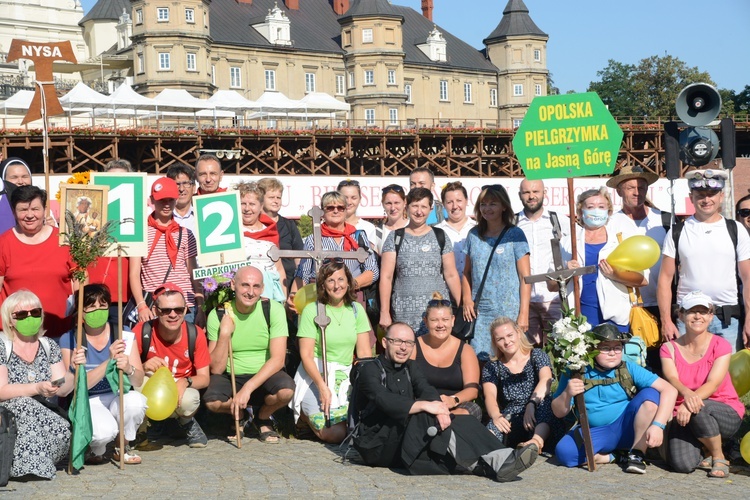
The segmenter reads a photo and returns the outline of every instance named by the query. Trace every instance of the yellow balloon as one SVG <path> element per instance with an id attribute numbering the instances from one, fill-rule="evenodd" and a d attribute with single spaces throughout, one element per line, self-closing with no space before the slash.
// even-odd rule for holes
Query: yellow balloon
<path id="1" fill-rule="evenodd" d="M 147 405 L 146 416 L 155 421 L 160 421 L 165 419 L 172 415 L 177 407 L 178 399 L 178 393 L 176 383 L 170 371 L 167 367 L 160 367 L 146 383 L 142 389 L 142 393 L 147 399 Z"/>
<path id="2" fill-rule="evenodd" d="M 729 373 L 734 387 L 739 397 L 743 397 L 746 393 L 750 391 L 750 350 L 744 349 L 732 355 L 730 359 Z"/>
<path id="3" fill-rule="evenodd" d="M 316 287 L 315 283 L 311 283 L 306 285 L 297 291 L 293 301 L 298 314 L 301 314 L 304 308 L 309 304 L 316 301 L 317 297 Z"/>
<path id="4" fill-rule="evenodd" d="M 661 253 L 658 243 L 652 238 L 647 236 L 638 235 L 632 236 L 622 241 L 612 253 L 606 259 L 611 266 L 619 270 L 640 272 L 650 268 L 658 261 Z"/>
<path id="5" fill-rule="evenodd" d="M 750 431 L 744 435 L 741 441 L 740 446 L 740 451 L 743 458 L 747 463 L 750 463 Z"/>

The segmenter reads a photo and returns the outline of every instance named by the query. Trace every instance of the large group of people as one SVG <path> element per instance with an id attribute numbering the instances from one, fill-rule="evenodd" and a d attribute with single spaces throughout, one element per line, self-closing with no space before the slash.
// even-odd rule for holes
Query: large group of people
<path id="1" fill-rule="evenodd" d="M 55 217 L 46 217 L 47 193 L 31 184 L 29 166 L 13 158 L 1 165 L 16 225 L 0 235 L 0 405 L 15 414 L 19 425 L 11 475 L 50 478 L 69 447 L 71 427 L 60 408 L 73 388 L 73 371 L 80 366 L 86 373 L 94 433 L 85 462 L 94 466 L 112 457 L 133 465 L 143 461 L 135 445 L 140 427 L 150 441 L 165 437 L 168 421 L 146 419 L 147 398 L 139 391 L 158 368 L 167 367 L 176 382 L 179 402 L 172 415 L 192 449 L 210 445 L 201 424 L 225 413 L 236 427 L 225 432 L 234 441 L 254 429 L 259 440 L 270 445 L 284 440 L 276 419 L 285 407 L 296 423 L 327 444 L 351 441 L 367 465 L 406 468 L 412 474 L 471 472 L 500 481 L 513 480 L 545 450 L 566 467 L 582 466 L 587 460 L 573 399 L 583 394 L 597 464 L 619 462 L 627 472 L 644 473 L 649 448 L 666 450 L 665 461 L 677 473 L 704 467 L 712 478 L 729 476 L 728 450 L 734 445 L 745 410 L 729 377 L 731 352 L 750 346 L 750 282 L 750 197 L 736 203 L 737 223 L 720 215 L 726 174 L 720 170 L 699 170 L 686 174 L 696 214 L 679 223 L 653 206 L 645 194 L 657 177 L 637 168 L 624 168 L 603 186 L 577 195 L 574 232 L 567 216 L 546 210 L 544 182 L 523 180 L 518 195 L 524 210 L 514 213 L 508 192 L 500 183 L 483 186 L 469 218 L 469 195 L 461 182 L 449 182 L 437 195 L 433 172 L 420 167 L 411 174 L 409 191 L 395 183 L 382 189 L 383 220 L 376 225 L 356 215 L 362 198 L 358 181 L 348 179 L 320 197 L 322 249 L 338 256 L 319 260 L 303 256 L 314 249 L 313 236 L 302 237 L 296 224 L 280 215 L 284 185 L 274 177 L 224 187 L 220 159 L 202 154 L 194 165 L 175 164 L 150 187 L 147 256 L 127 258 L 123 287 L 119 288 L 115 260 L 103 256 L 89 267 L 85 283 L 71 278 L 75 263 L 68 247 L 59 245 Z M 192 275 L 198 266 L 193 198 L 230 189 L 239 191 L 246 262 L 231 275 L 231 299 L 211 310 L 203 306 L 212 291 Z M 567 268 L 591 266 L 596 270 L 581 277 L 580 307 L 598 341 L 594 362 L 580 374 L 556 370 L 547 350 L 550 327 L 574 301 L 558 292 L 554 280 L 528 285 L 524 278 L 556 270 L 551 240 L 556 240 Z M 663 338 L 642 364 L 623 353 L 631 337 L 629 289 L 640 289 L 645 307 L 658 318 Z M 619 270 L 605 260 L 623 238 L 646 234 L 664 248 L 657 264 L 641 272 Z M 295 296 L 309 283 L 316 283 L 315 299 L 299 309 Z M 122 412 L 112 373 L 119 371 L 128 379 Z M 300 257 L 271 260 L 268 250 L 272 247 L 299 251 Z M 122 323 L 136 338 L 131 348 L 116 335 Z M 106 169 L 115 172 L 133 171 L 127 160 L 114 160 Z M 132 325 L 118 316 L 118 306 L 133 305 Z M 82 345 L 76 344 L 75 313 L 82 310 Z M 622 198 L 622 210 L 615 213 L 609 186 Z M 365 261 L 339 256 L 365 248 Z M 78 309 L 76 290 L 82 287 L 83 305 Z M 124 432 L 125 449 L 119 449 L 118 432 Z"/>

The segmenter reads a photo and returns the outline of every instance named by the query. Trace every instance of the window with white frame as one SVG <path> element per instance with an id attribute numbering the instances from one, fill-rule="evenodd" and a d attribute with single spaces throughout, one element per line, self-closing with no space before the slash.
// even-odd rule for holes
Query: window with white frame
<path id="1" fill-rule="evenodd" d="M 241 67 L 230 67 L 230 87 L 235 88 L 241 88 L 242 84 L 241 79 Z"/>
<path id="2" fill-rule="evenodd" d="M 364 75 L 364 85 L 374 85 L 374 71 L 372 70 L 365 70 Z"/>
<path id="3" fill-rule="evenodd" d="M 197 71 L 197 57 L 195 53 L 187 53 L 186 56 L 186 70 L 189 71 Z"/>
<path id="4" fill-rule="evenodd" d="M 448 81 L 446 80 L 440 80 L 439 85 L 439 97 L 440 101 L 447 101 L 448 99 Z"/>
<path id="5" fill-rule="evenodd" d="M 534 61 L 541 61 L 541 50 L 537 49 L 535 49 L 533 53 L 534 55 Z"/>
<path id="6" fill-rule="evenodd" d="M 139 25 L 143 23 L 143 13 L 142 9 L 136 9 L 136 24 Z"/>
<path id="7" fill-rule="evenodd" d="M 388 70 L 388 85 L 396 85 L 396 71 L 394 70 Z"/>
<path id="8" fill-rule="evenodd" d="M 157 21 L 160 22 L 168 22 L 169 20 L 169 8 L 165 7 L 161 7 L 157 8 Z"/>
<path id="9" fill-rule="evenodd" d="M 316 91 L 316 87 L 315 74 L 313 73 L 305 73 L 305 92 L 307 93 L 314 92 Z"/>
<path id="10" fill-rule="evenodd" d="M 373 41 L 373 30 L 371 29 L 363 29 L 362 32 L 362 42 L 365 43 L 372 43 Z"/>
<path id="11" fill-rule="evenodd" d="M 216 85 L 216 66 L 212 64 L 211 67 L 211 81 L 212 85 Z"/>
<path id="12" fill-rule="evenodd" d="M 336 75 L 336 94 L 339 95 L 344 95 L 345 93 L 345 79 L 344 75 Z"/>
<path id="13" fill-rule="evenodd" d="M 541 96 L 542 94 L 542 85 L 540 84 L 535 84 L 535 96 Z"/>
<path id="14" fill-rule="evenodd" d="M 158 53 L 159 65 L 159 69 L 162 70 L 170 70 L 171 66 L 170 53 L 166 52 L 160 52 L 162 53 Z"/>
<path id="15" fill-rule="evenodd" d="M 270 91 L 276 90 L 275 78 L 276 74 L 275 70 L 265 70 L 265 90 L 272 90 Z"/>
<path id="16" fill-rule="evenodd" d="M 375 123 L 375 109 L 365 109 L 365 114 L 366 124 L 369 125 L 374 125 Z"/>
<path id="17" fill-rule="evenodd" d="M 349 72 L 348 75 L 348 85 L 350 89 L 355 87 L 355 73 L 353 72 Z"/>
<path id="18" fill-rule="evenodd" d="M 190 8 L 186 8 L 185 11 L 185 19 L 186 23 L 194 24 L 195 22 L 195 13 L 194 9 Z"/>
<path id="19" fill-rule="evenodd" d="M 389 111 L 389 123 L 392 125 L 397 125 L 398 123 L 398 109 L 396 108 L 390 108 Z"/>
<path id="20" fill-rule="evenodd" d="M 137 56 L 137 70 L 139 74 L 144 73 L 145 71 L 145 65 L 144 54 L 142 53 L 138 53 Z"/>
<path id="21" fill-rule="evenodd" d="M 464 86 L 464 102 L 467 103 L 471 103 L 472 101 L 472 87 L 471 83 L 465 83 Z"/>
<path id="22" fill-rule="evenodd" d="M 513 87 L 513 95 L 516 96 L 523 96 L 523 84 L 514 84 Z"/>
<path id="23" fill-rule="evenodd" d="M 406 103 L 412 103 L 412 85 L 410 84 L 405 84 L 404 89 L 406 96 L 407 96 Z"/>
<path id="24" fill-rule="evenodd" d="M 497 89 L 493 88 L 491 89 L 490 90 L 490 106 L 495 107 L 498 105 L 498 96 Z"/>
<path id="25" fill-rule="evenodd" d="M 513 128 L 515 129 L 519 128 L 522 122 L 522 119 L 520 119 L 516 118 L 518 119 L 513 119 Z"/>

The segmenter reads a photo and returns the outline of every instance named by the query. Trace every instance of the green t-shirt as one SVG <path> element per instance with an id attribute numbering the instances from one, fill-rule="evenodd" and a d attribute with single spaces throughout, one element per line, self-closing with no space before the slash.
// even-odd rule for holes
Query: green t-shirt
<path id="1" fill-rule="evenodd" d="M 235 332 L 232 337 L 232 344 L 235 373 L 245 375 L 258 373 L 270 356 L 270 339 L 281 337 L 288 337 L 288 329 L 285 310 L 282 305 L 274 300 L 270 300 L 270 314 L 271 332 L 269 332 L 260 301 L 256 305 L 250 314 L 241 314 L 235 308 Z M 208 341 L 214 341 L 218 339 L 220 321 L 215 310 L 212 310 L 207 319 Z M 230 371 L 228 359 L 226 371 Z"/>
<path id="2" fill-rule="evenodd" d="M 347 366 L 352 364 L 358 335 L 368 333 L 371 328 L 364 308 L 355 301 L 352 305 L 357 308 L 356 319 L 352 306 L 334 307 L 326 304 L 326 314 L 332 320 L 326 329 L 327 360 Z M 305 307 L 300 317 L 297 338 L 316 338 L 315 356 L 322 359 L 320 347 L 320 330 L 313 320 L 317 315 L 317 303 L 313 302 Z"/>

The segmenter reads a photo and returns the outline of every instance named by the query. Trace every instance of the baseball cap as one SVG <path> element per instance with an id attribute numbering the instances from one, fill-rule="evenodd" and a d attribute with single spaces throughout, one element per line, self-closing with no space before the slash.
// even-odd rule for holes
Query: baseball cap
<path id="1" fill-rule="evenodd" d="M 683 298 L 680 305 L 683 310 L 688 310 L 696 306 L 703 306 L 709 308 L 712 306 L 712 302 L 711 298 L 699 290 L 688 292 Z"/>
<path id="2" fill-rule="evenodd" d="M 696 189 L 717 190 L 715 191 L 724 190 L 725 182 L 728 178 L 728 173 L 721 169 L 696 169 L 686 173 L 685 177 L 688 181 L 688 185 L 691 190 Z"/>
<path id="3" fill-rule="evenodd" d="M 177 199 L 179 196 L 179 191 L 176 183 L 173 179 L 166 177 L 162 177 L 155 181 L 151 188 L 151 195 L 155 200 L 172 199 Z"/>
<path id="4" fill-rule="evenodd" d="M 167 292 L 178 292 L 184 296 L 183 290 L 178 286 L 171 282 L 167 282 L 162 284 L 154 290 L 153 295 L 154 302 L 162 295 Z"/>

